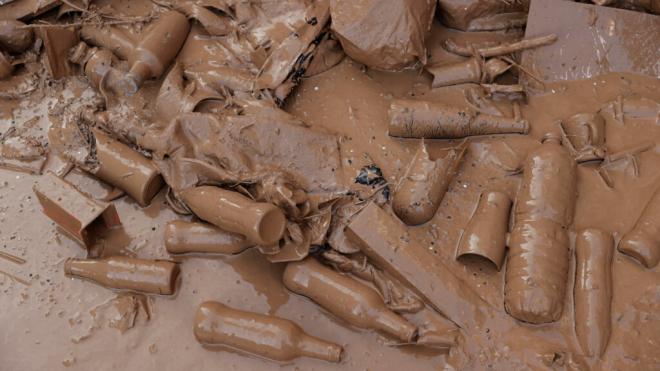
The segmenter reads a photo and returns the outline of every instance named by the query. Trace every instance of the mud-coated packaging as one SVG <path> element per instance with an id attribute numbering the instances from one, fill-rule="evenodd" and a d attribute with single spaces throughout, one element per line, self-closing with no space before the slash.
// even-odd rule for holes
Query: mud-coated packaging
<path id="1" fill-rule="evenodd" d="M 123 256 L 115 256 L 99 259 L 68 259 L 64 265 L 65 275 L 86 279 L 97 283 L 105 287 L 120 290 L 127 290 L 164 295 L 171 295 L 175 293 L 177 279 L 180 272 L 178 264 L 170 261 L 141 259 Z"/>
<path id="2" fill-rule="evenodd" d="M 524 26 L 529 5 L 529 0 L 502 1 L 500 0 L 439 0 L 438 4 L 441 22 L 449 27 L 465 31 L 482 31 L 499 30 L 514 27 L 519 27 Z"/>
<path id="3" fill-rule="evenodd" d="M 444 156 L 431 159 L 425 143 L 421 141 L 420 146 L 395 190 L 392 202 L 392 209 L 401 220 L 408 225 L 418 225 L 427 222 L 433 218 L 455 174 L 466 151 L 466 146 L 465 142 L 454 148 L 450 148 Z"/>
<path id="4" fill-rule="evenodd" d="M 625 234 L 619 243 L 618 248 L 619 251 L 633 258 L 647 268 L 654 268 L 660 261 L 660 188 L 655 191 L 647 205 L 644 208 L 633 229 Z"/>
<path id="5" fill-rule="evenodd" d="M 546 323 L 558 320 L 562 313 L 568 277 L 569 253 L 570 246 L 568 234 L 568 229 L 572 223 L 576 193 L 576 164 L 566 149 L 561 146 L 558 137 L 548 136 L 539 147 L 530 153 L 524 164 L 522 181 L 515 204 L 514 223 L 509 242 L 509 256 L 506 267 L 504 297 L 505 310 L 516 319 L 532 323 Z"/>
<path id="6" fill-rule="evenodd" d="M 403 318 L 388 309 L 376 291 L 361 283 L 330 268 L 323 265 L 313 258 L 308 258 L 300 262 L 289 263 L 285 269 L 283 281 L 285 286 L 291 291 L 308 297 L 328 311 L 356 327 L 380 330 L 396 337 L 405 342 L 411 342 L 416 335 L 417 331 L 415 327 Z"/>
<path id="7" fill-rule="evenodd" d="M 204 345 L 211 347 L 217 346 L 237 350 L 275 361 L 286 362 L 302 356 L 315 358 L 331 362 L 340 362 L 343 350 L 341 346 L 306 334 L 296 323 L 286 319 L 231 308 L 219 302 L 207 301 L 200 305 L 196 314 L 193 328 L 196 339 Z"/>
<path id="8" fill-rule="evenodd" d="M 429 33 L 437 1 L 427 0 L 331 0 L 330 6 L 332 23 L 332 30 L 339 40 L 346 54 L 355 60 L 372 68 L 382 70 L 399 70 L 413 64 L 419 59 L 422 63 L 426 63 L 426 55 L 425 40 Z"/>
<path id="9" fill-rule="evenodd" d="M 612 274 L 611 269 L 614 242 L 610 233 L 594 228 L 589 228 L 578 232 L 575 245 L 576 267 L 574 290 L 574 318 L 576 335 L 581 348 L 585 355 L 600 357 L 604 353 L 608 343 L 611 331 Z"/>

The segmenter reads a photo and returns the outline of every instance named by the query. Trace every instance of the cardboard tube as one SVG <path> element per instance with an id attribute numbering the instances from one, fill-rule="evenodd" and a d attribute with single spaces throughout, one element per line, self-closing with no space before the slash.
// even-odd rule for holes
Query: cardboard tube
<path id="1" fill-rule="evenodd" d="M 501 192 L 493 191 L 488 191 L 480 195 L 477 207 L 468 224 L 460 240 L 456 255 L 457 259 L 467 255 L 473 255 L 485 258 L 492 263 L 499 272 L 504 259 L 506 246 L 506 236 L 508 228 L 509 216 L 511 205 L 511 200 L 508 195 Z"/>
<path id="2" fill-rule="evenodd" d="M 524 120 L 477 113 L 470 110 L 447 105 L 439 102 L 403 99 L 396 99 L 391 102 L 389 113 L 390 120 L 389 127 L 389 135 L 393 137 L 443 139 L 462 138 L 471 136 L 514 133 L 525 134 L 529 131 L 529 124 Z"/>
<path id="3" fill-rule="evenodd" d="M 92 129 L 96 140 L 96 153 L 100 167 L 94 174 L 102 180 L 124 191 L 143 207 L 148 205 L 164 184 L 162 177 L 157 169 L 152 162 L 140 154 L 124 144 L 113 139 L 106 135 L 98 129 Z"/>
<path id="4" fill-rule="evenodd" d="M 286 219 L 282 211 L 273 204 L 253 201 L 239 193 L 212 186 L 201 186 L 188 189 L 181 192 L 182 199 L 198 217 L 226 231 L 240 234 L 245 236 L 247 240 L 259 245 L 268 246 L 272 245 L 279 241 L 283 234 L 286 224 Z"/>
<path id="5" fill-rule="evenodd" d="M 286 362 L 302 356 L 310 357 L 332 362 L 340 362 L 344 348 L 336 344 L 308 335 L 296 324 L 292 321 L 273 316 L 265 315 L 231 308 L 219 302 L 208 301 L 201 304 L 196 315 L 193 329 L 196 339 L 201 343 L 208 346 L 222 346 L 227 347 L 275 361 Z"/>
<path id="6" fill-rule="evenodd" d="M 189 222 L 177 220 L 166 223 L 165 232 L 165 245 L 168 252 L 172 254 L 201 253 L 237 254 L 254 245 L 253 243 L 247 241 L 243 236 L 221 230 L 214 226 L 204 223 Z"/>
<path id="7" fill-rule="evenodd" d="M 178 264 L 169 261 L 140 259 L 122 256 L 116 256 L 100 259 L 68 259 L 63 266 L 66 275 L 90 280 L 108 288 L 123 290 L 129 290 L 154 294 L 171 295 L 175 292 L 176 281 L 180 272 Z"/>
<path id="8" fill-rule="evenodd" d="M 576 272 L 574 288 L 574 316 L 576 336 L 583 352 L 588 356 L 601 357 L 605 351 L 610 337 L 611 329 L 612 274 L 611 269 L 614 242 L 611 234 L 597 229 L 584 229 L 577 234 L 575 253 L 576 257 Z"/>
<path id="9" fill-rule="evenodd" d="M 647 268 L 654 268 L 660 261 L 660 188 L 655 191 L 650 200 L 645 207 L 632 230 L 626 233 L 620 241 L 618 247 L 618 251 L 631 257 Z"/>

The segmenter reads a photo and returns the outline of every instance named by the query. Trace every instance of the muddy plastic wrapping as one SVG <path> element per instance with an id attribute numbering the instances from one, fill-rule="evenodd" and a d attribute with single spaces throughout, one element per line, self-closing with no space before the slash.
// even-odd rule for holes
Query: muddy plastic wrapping
<path id="1" fill-rule="evenodd" d="M 69 235 L 86 247 L 90 247 L 97 240 L 97 235 L 108 229 L 119 225 L 120 221 L 116 211 L 114 205 L 90 199 L 66 181 L 49 172 L 48 174 L 44 175 L 34 187 L 34 191 L 46 215 L 54 221 Z"/>
<path id="2" fill-rule="evenodd" d="M 179 264 L 170 261 L 142 259 L 122 256 L 114 256 L 100 259 L 81 259 L 71 258 L 66 260 L 64 264 L 64 272 L 68 276 L 86 279 L 108 288 L 119 290 L 127 290 L 154 294 L 167 295 L 174 294 L 180 271 Z"/>
<path id="3" fill-rule="evenodd" d="M 419 60 L 422 64 L 426 64 L 426 53 L 425 40 L 429 33 L 437 1 L 423 0 L 331 0 L 330 6 L 332 21 L 331 29 L 340 41 L 346 54 L 355 60 L 372 68 L 382 70 L 398 70 L 410 66 Z"/>
<path id="4" fill-rule="evenodd" d="M 205 182 L 233 184 L 273 177 L 281 177 L 310 192 L 333 192 L 338 190 L 342 177 L 337 138 L 333 135 L 305 127 L 297 119 L 275 107 L 265 105 L 257 107 L 245 107 L 244 114 L 221 116 L 197 113 L 184 114 L 160 128 L 153 128 L 138 142 L 142 147 L 153 151 L 155 161 L 161 169 L 168 184 L 177 191 Z"/>
<path id="5" fill-rule="evenodd" d="M 521 27 L 525 25 L 530 0 L 499 1 L 501 0 L 439 0 L 438 4 L 441 22 L 450 27 L 465 31 L 486 31 L 501 30 L 516 27 Z"/>
<path id="6" fill-rule="evenodd" d="M 574 316 L 576 336 L 583 352 L 590 357 L 599 357 L 603 355 L 609 341 L 611 330 L 612 272 L 612 260 L 614 248 L 614 241 L 610 233 L 597 229 L 589 228 L 578 232 L 575 245 L 576 267 L 574 290 Z"/>
<path id="7" fill-rule="evenodd" d="M 4 50 L 11 53 L 19 53 L 24 51 L 31 46 L 34 39 L 34 31 L 29 28 L 25 28 L 25 23 L 14 20 L 0 20 L 0 50 Z"/>
<path id="8" fill-rule="evenodd" d="M 511 200 L 508 195 L 497 191 L 489 191 L 481 194 L 476 208 L 460 239 L 458 248 L 456 254 L 457 259 L 469 255 L 479 256 L 493 263 L 496 269 L 499 271 L 504 260 L 506 245 L 506 241 L 511 205 Z"/>
<path id="9" fill-rule="evenodd" d="M 219 302 L 208 301 L 201 304 L 198 309 L 195 317 L 193 329 L 196 339 L 203 345 L 211 347 L 224 347 L 255 355 L 266 359 L 282 362 L 288 362 L 303 356 L 315 358 L 331 362 L 340 362 L 344 350 L 341 346 L 306 334 L 301 327 L 289 320 L 273 316 L 250 312 L 232 308 Z"/>
<path id="10" fill-rule="evenodd" d="M 619 252 L 628 255 L 637 261 L 645 267 L 650 269 L 655 267 L 660 261 L 660 189 L 655 191 L 641 213 L 633 228 L 625 234 L 619 242 L 618 247 Z"/>
<path id="11" fill-rule="evenodd" d="M 572 223 L 576 196 L 576 164 L 566 149 L 561 146 L 559 139 L 553 136 L 547 136 L 539 147 L 528 155 L 523 168 L 523 179 L 516 198 L 514 213 L 514 222 L 509 241 L 509 253 L 505 276 L 504 299 L 505 308 L 510 315 L 519 320 L 537 324 L 557 321 L 562 314 L 568 276 L 570 244 L 568 230 Z"/>
<path id="12" fill-rule="evenodd" d="M 295 293 L 308 297 L 326 310 L 356 327 L 379 330 L 397 338 L 406 343 L 410 342 L 417 336 L 417 328 L 402 317 L 391 311 L 387 308 L 378 293 L 369 287 L 330 268 L 323 265 L 311 257 L 301 262 L 289 263 L 284 272 L 283 281 L 285 286 Z"/>
<path id="13" fill-rule="evenodd" d="M 444 156 L 431 158 L 425 143 L 422 140 L 416 153 L 403 176 L 394 191 L 392 202 L 392 209 L 401 220 L 408 225 L 418 225 L 427 222 L 433 218 L 452 180 L 455 175 L 467 148 L 467 143 L 463 142 L 455 148 L 450 148 Z"/>
<path id="14" fill-rule="evenodd" d="M 27 20 L 53 9 L 63 3 L 59 0 L 16 0 L 0 5 L 0 19 L 19 20 Z"/>
<path id="15" fill-rule="evenodd" d="M 3 133 L 0 137 L 0 168 L 24 172 L 31 174 L 41 174 L 44 166 L 47 160 L 47 143 L 42 139 L 35 135 L 35 121 L 29 122 L 19 126 L 12 126 Z"/>
<path id="16" fill-rule="evenodd" d="M 315 57 L 319 48 L 327 38 L 329 14 L 328 0 L 314 1 L 292 0 L 274 7 L 269 2 L 253 2 L 249 4 L 233 4 L 233 15 L 240 25 L 231 22 L 231 31 L 222 36 L 208 37 L 218 32 L 215 25 L 203 22 L 194 26 L 178 58 L 188 79 L 195 81 L 197 88 L 209 90 L 219 94 L 227 91 L 234 92 L 247 92 L 272 98 L 281 104 L 293 88 L 299 83 L 307 68 Z M 332 64 L 339 62 L 333 54 L 329 54 L 328 62 Z M 328 56 L 327 45 L 324 53 Z M 232 13 L 226 9 L 221 11 Z"/>

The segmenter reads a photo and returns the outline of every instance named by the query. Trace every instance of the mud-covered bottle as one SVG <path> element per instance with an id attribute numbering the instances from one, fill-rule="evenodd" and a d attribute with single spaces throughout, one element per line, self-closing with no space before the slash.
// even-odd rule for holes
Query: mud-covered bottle
<path id="1" fill-rule="evenodd" d="M 532 323 L 546 323 L 558 320 L 562 313 L 568 277 L 569 255 L 570 246 L 568 229 L 572 223 L 576 193 L 576 164 L 557 136 L 546 135 L 541 146 L 531 152 L 524 163 L 522 183 L 516 199 L 514 217 L 515 223 L 510 235 L 504 294 L 505 309 L 513 318 Z"/>
<path id="2" fill-rule="evenodd" d="M 339 362 L 343 351 L 341 346 L 306 334 L 301 327 L 291 321 L 273 316 L 266 315 L 234 309 L 216 301 L 208 301 L 200 305 L 195 318 L 194 327 L 194 333 L 197 340 L 204 345 L 226 347 L 252 354 L 275 361 L 286 362 L 302 356 L 315 358 L 332 362 Z"/>
<path id="3" fill-rule="evenodd" d="M 139 37 L 133 49 L 129 54 L 128 61 L 131 66 L 129 71 L 124 80 L 124 87 L 129 94 L 135 93 L 145 80 L 160 77 L 177 55 L 187 37 L 190 27 L 186 16 L 176 11 L 169 11 L 160 15 Z"/>
<path id="4" fill-rule="evenodd" d="M 180 271 L 178 264 L 170 261 L 141 259 L 122 256 L 115 256 L 99 259 L 68 259 L 63 266 L 66 275 L 90 280 L 108 288 L 118 289 L 165 295 L 172 295 L 175 291 L 176 282 Z"/>
<path id="5" fill-rule="evenodd" d="M 400 316 L 388 309 L 377 292 L 367 286 L 320 263 L 315 258 L 308 258 L 300 262 L 288 263 L 284 273 L 283 282 L 289 290 L 309 298 L 328 311 L 356 327 L 379 330 L 396 337 L 405 342 L 411 342 L 417 335 L 416 327 Z"/>

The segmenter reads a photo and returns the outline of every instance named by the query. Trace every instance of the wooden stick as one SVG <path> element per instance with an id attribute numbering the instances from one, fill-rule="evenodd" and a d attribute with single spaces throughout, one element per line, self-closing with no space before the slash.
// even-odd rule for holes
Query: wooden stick
<path id="1" fill-rule="evenodd" d="M 491 57 L 505 55 L 524 50 L 551 44 L 555 42 L 558 38 L 556 34 L 551 34 L 543 36 L 529 39 L 525 39 L 511 43 L 504 43 L 499 45 L 475 48 L 476 52 L 483 57 Z M 472 48 L 457 45 L 453 40 L 447 39 L 444 44 L 445 49 L 455 54 L 467 57 L 472 56 Z"/>
<path id="2" fill-rule="evenodd" d="M 13 262 L 17 264 L 23 264 L 27 261 L 17 256 L 4 252 L 0 251 L 0 257 Z"/>

